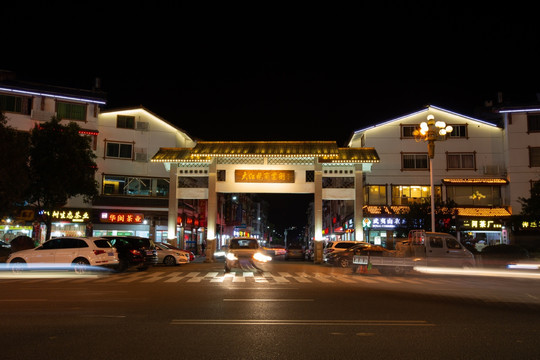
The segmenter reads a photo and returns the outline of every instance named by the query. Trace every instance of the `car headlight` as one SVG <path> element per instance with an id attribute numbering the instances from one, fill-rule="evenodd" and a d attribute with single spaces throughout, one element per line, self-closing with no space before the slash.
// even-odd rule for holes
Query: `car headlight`
<path id="1" fill-rule="evenodd" d="M 234 253 L 227 253 L 226 256 L 227 259 L 233 261 L 238 259 L 235 255 Z"/>
<path id="2" fill-rule="evenodd" d="M 271 260 L 272 258 L 269 256 L 265 255 L 261 253 L 255 253 L 253 256 L 254 259 L 261 262 L 267 262 Z"/>

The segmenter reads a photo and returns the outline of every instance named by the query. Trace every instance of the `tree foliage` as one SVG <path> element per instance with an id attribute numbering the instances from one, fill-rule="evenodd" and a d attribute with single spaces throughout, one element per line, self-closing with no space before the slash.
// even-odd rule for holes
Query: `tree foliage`
<path id="1" fill-rule="evenodd" d="M 534 219 L 535 220 L 540 219 L 540 181 L 535 182 L 530 190 L 530 197 L 528 198 L 519 197 L 519 202 L 521 203 L 522 207 L 521 215 L 526 218 L 530 220 Z"/>
<path id="2" fill-rule="evenodd" d="M 81 129 L 76 123 L 72 122 L 67 125 L 61 125 L 59 119 L 54 117 L 48 122 L 35 126 L 30 135 L 30 175 L 31 183 L 29 201 L 35 204 L 38 209 L 44 210 L 44 220 L 47 226 L 46 240 L 50 238 L 51 224 L 51 217 L 46 215 L 51 213 L 54 209 L 58 209 L 65 205 L 70 197 L 82 196 L 87 203 L 98 194 L 97 183 L 94 177 L 96 168 L 95 155 L 92 150 L 89 138 L 79 134 Z"/>
<path id="3" fill-rule="evenodd" d="M 456 204 L 452 201 L 448 201 L 446 202 L 439 202 L 435 204 L 435 229 L 431 230 L 431 205 L 429 202 L 423 203 L 414 203 L 409 205 L 408 209 L 400 212 L 400 216 L 403 221 L 403 225 L 398 229 L 397 229 L 401 236 L 407 236 L 410 230 L 422 229 L 428 231 L 432 231 L 449 233 L 453 232 L 452 227 L 455 226 L 455 215 L 457 215 Z"/>
<path id="4" fill-rule="evenodd" d="M 28 155 L 29 147 L 28 134 L 17 130 L 7 125 L 7 119 L 4 114 L 0 112 L 0 218 L 6 216 L 15 217 L 20 206 L 24 204 L 30 182 L 28 163 Z"/>

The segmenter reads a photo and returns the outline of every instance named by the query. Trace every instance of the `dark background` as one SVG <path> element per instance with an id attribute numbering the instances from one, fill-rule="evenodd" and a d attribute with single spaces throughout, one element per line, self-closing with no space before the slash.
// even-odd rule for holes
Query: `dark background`
<path id="1" fill-rule="evenodd" d="M 97 79 L 108 100 L 105 110 L 143 105 L 150 111 L 176 125 L 198 140 L 332 140 L 345 147 L 353 131 L 416 111 L 429 104 L 474 117 L 488 99 L 497 102 L 500 93 L 504 102 L 532 102 L 540 91 L 539 34 L 535 9 L 514 2 L 509 5 L 477 4 L 472 9 L 467 3 L 431 4 L 405 4 L 380 1 L 370 5 L 284 3 L 175 5 L 155 3 L 135 7 L 125 3 L 114 8 L 98 2 L 70 13 L 62 13 L 56 4 L 36 5 L 30 9 L 11 4 L 6 7 L 3 26 L 7 34 L 0 58 L 0 68 L 15 71 L 19 79 L 87 89 L 94 88 Z"/>

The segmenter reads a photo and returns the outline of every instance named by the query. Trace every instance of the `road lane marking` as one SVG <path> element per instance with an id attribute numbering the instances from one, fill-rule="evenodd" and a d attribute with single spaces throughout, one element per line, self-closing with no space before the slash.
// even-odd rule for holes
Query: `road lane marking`
<path id="1" fill-rule="evenodd" d="M 289 302 L 287 301 L 294 302 L 309 302 L 316 301 L 313 299 L 299 299 L 291 298 L 287 299 L 271 298 L 239 298 L 237 299 L 231 298 L 227 299 L 223 299 L 224 302 Z"/>
<path id="2" fill-rule="evenodd" d="M 267 320 L 263 319 L 259 320 L 239 319 L 232 319 L 228 320 L 222 319 L 172 319 L 169 325 L 281 325 L 288 326 L 292 325 L 297 326 L 427 326 L 436 326 L 435 324 L 422 320 Z"/>

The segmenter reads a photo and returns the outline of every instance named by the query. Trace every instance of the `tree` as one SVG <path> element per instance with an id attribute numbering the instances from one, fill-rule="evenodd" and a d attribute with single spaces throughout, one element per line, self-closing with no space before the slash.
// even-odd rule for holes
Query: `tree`
<path id="1" fill-rule="evenodd" d="M 402 236 L 407 236 L 410 230 L 420 229 L 438 232 L 450 233 L 455 217 L 457 214 L 456 203 L 450 200 L 445 202 L 437 202 L 435 206 L 435 225 L 436 229 L 433 230 L 425 228 L 431 226 L 431 206 L 429 202 L 418 204 L 413 203 L 409 205 L 408 209 L 400 211 L 400 214 L 404 224 L 398 230 Z"/>
<path id="2" fill-rule="evenodd" d="M 30 200 L 39 210 L 43 210 L 43 220 L 47 226 L 46 239 L 50 239 L 51 227 L 51 214 L 54 209 L 58 209 L 65 205 L 70 197 L 81 196 L 85 202 L 89 202 L 98 194 L 97 183 L 94 177 L 97 166 L 94 160 L 96 157 L 92 150 L 89 137 L 80 136 L 80 128 L 76 123 L 72 122 L 67 125 L 61 125 L 59 119 L 54 117 L 48 122 L 35 126 L 31 133 L 30 140 L 30 171 L 31 177 Z"/>
<path id="3" fill-rule="evenodd" d="M 528 198 L 519 197 L 518 200 L 522 205 L 521 215 L 526 218 L 530 220 L 535 220 L 540 219 L 540 181 L 536 181 L 530 190 L 530 197 Z"/>
<path id="4" fill-rule="evenodd" d="M 29 178 L 28 157 L 29 145 L 28 134 L 17 130 L 7 125 L 7 119 L 4 114 L 0 111 L 0 218 L 7 216 L 14 217 L 17 211 L 24 203 L 30 182 Z"/>

